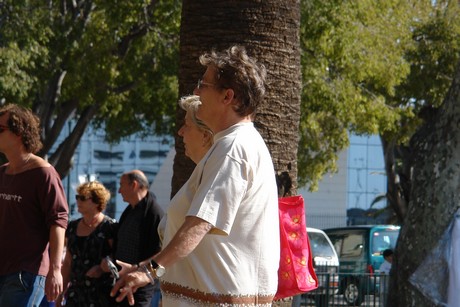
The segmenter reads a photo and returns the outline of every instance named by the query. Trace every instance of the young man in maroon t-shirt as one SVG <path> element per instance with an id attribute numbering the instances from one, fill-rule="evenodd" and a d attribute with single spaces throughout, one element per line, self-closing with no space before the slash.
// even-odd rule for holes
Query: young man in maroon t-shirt
<path id="1" fill-rule="evenodd" d="M 40 126 L 38 118 L 28 109 L 12 104 L 0 107 L 0 150 L 6 157 L 8 162 L 0 167 L 0 245 L 2 249 L 0 256 L 0 306 L 38 306 L 45 295 L 49 301 L 54 301 L 62 290 L 61 262 L 64 245 L 65 231 L 68 220 L 68 206 L 60 178 L 55 169 L 47 162 L 35 154 L 42 146 L 40 139 Z"/>

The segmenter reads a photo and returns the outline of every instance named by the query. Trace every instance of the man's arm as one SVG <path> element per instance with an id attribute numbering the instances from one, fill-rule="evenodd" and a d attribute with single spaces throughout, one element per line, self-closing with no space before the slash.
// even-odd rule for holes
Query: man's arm
<path id="1" fill-rule="evenodd" d="M 208 232 L 212 229 L 212 225 L 206 221 L 200 218 L 192 216 L 188 216 L 180 228 L 174 236 L 169 244 L 159 253 L 153 257 L 156 262 L 166 267 L 170 266 L 181 259 L 182 259 L 189 255 L 201 241 Z M 148 263 L 149 259 L 144 263 Z"/>
<path id="2" fill-rule="evenodd" d="M 197 217 L 188 216 L 180 228 L 174 236 L 169 244 L 159 253 L 152 257 L 156 262 L 166 267 L 170 266 L 176 262 L 190 254 L 212 228 L 211 224 Z M 144 286 L 150 282 L 146 274 L 139 272 L 133 272 L 118 281 L 112 290 L 110 295 L 115 296 L 118 290 L 122 293 L 117 297 L 117 301 L 121 301 L 127 296 L 130 304 L 134 303 L 132 292 L 138 288 Z M 140 263 L 141 266 L 150 262 L 150 258 Z"/>
<path id="3" fill-rule="evenodd" d="M 61 271 L 62 258 L 65 236 L 65 229 L 57 225 L 52 225 L 50 229 L 49 242 L 49 246 L 50 266 L 49 271 L 46 278 L 45 288 L 45 292 L 48 301 L 55 301 L 58 295 L 62 292 L 63 288 L 63 281 Z"/>

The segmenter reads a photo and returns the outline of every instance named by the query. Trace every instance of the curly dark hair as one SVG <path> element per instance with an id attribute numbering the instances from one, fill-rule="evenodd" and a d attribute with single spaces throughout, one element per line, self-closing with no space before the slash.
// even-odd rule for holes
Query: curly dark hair
<path id="1" fill-rule="evenodd" d="M 6 114 L 10 114 L 7 122 L 8 130 L 17 135 L 21 137 L 22 142 L 27 152 L 32 153 L 36 153 L 43 147 L 40 136 L 41 131 L 40 126 L 40 121 L 38 117 L 29 109 L 15 104 L 8 104 L 0 107 L 0 116 Z"/>
<path id="2" fill-rule="evenodd" d="M 235 45 L 222 52 L 211 51 L 200 56 L 200 63 L 204 66 L 211 66 L 215 67 L 217 72 L 216 79 L 218 87 L 226 89 L 233 89 L 234 93 L 240 104 L 235 110 L 240 116 L 250 115 L 256 112 L 257 107 L 262 101 L 265 94 L 265 85 L 266 71 L 265 66 L 256 62 L 253 58 L 249 57 L 244 47 Z"/>

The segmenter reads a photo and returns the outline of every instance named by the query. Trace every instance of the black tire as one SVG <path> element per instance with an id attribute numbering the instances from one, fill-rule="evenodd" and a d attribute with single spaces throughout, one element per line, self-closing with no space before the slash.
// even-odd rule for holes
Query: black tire
<path id="1" fill-rule="evenodd" d="M 343 291 L 344 299 L 349 306 L 360 306 L 364 300 L 364 295 L 363 290 L 360 286 L 359 282 L 352 278 L 350 278 L 346 280 L 344 289 Z"/>

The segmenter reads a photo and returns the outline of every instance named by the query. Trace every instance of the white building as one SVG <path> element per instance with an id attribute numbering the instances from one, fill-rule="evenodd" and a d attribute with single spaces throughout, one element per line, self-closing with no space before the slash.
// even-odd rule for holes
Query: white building
<path id="1" fill-rule="evenodd" d="M 319 184 L 319 188 L 317 192 L 310 192 L 305 187 L 298 189 L 298 193 L 303 196 L 305 204 L 306 220 L 307 226 L 322 229 L 332 227 L 345 226 L 347 219 L 347 187 L 348 173 L 346 168 L 348 156 L 348 151 L 344 151 L 339 154 L 338 165 L 339 172 L 335 174 L 325 174 L 322 181 Z"/>
<path id="2" fill-rule="evenodd" d="M 308 226 L 322 229 L 330 227 L 337 227 L 355 223 L 347 214 L 348 210 L 355 209 L 368 210 L 373 200 L 379 195 L 385 193 L 387 188 L 385 170 L 381 142 L 378 136 L 362 136 L 350 135 L 350 145 L 347 150 L 339 154 L 338 165 L 338 173 L 332 174 L 326 174 L 320 183 L 318 191 L 313 193 L 304 188 L 299 189 L 298 193 L 303 195 L 305 200 L 307 223 Z M 375 208 L 381 208 L 386 206 L 385 202 L 376 204 Z M 368 222 L 374 222 L 370 218 Z M 358 223 L 363 223 L 361 219 Z"/>
<path id="3" fill-rule="evenodd" d="M 103 183 L 112 193 L 112 197 L 106 211 L 108 215 L 118 219 L 127 205 L 118 193 L 119 179 L 122 173 L 134 169 L 140 169 L 146 174 L 151 184 L 151 189 L 155 194 L 160 205 L 166 209 L 170 199 L 173 160 L 175 155 L 174 146 L 174 139 L 170 136 L 150 136 L 144 139 L 134 135 L 116 144 L 110 144 L 104 141 L 104 130 L 89 127 L 83 136 L 74 156 L 74 166 L 63 182 L 72 211 L 72 219 L 80 216 L 75 207 L 75 189 L 78 184 L 90 180 L 97 180 Z M 341 226 L 347 225 L 347 210 L 352 208 L 367 209 L 376 195 L 386 192 L 386 183 L 384 173 L 383 156 L 379 139 L 375 136 L 369 137 L 359 137 L 351 135 L 350 140 L 350 147 L 345 151 L 339 154 L 338 165 L 338 173 L 325 175 L 319 185 L 319 191 L 312 193 L 304 188 L 298 189 L 298 193 L 303 195 L 304 199 L 308 226 L 318 228 Z M 62 130 L 60 142 L 68 134 L 69 130 Z"/>

